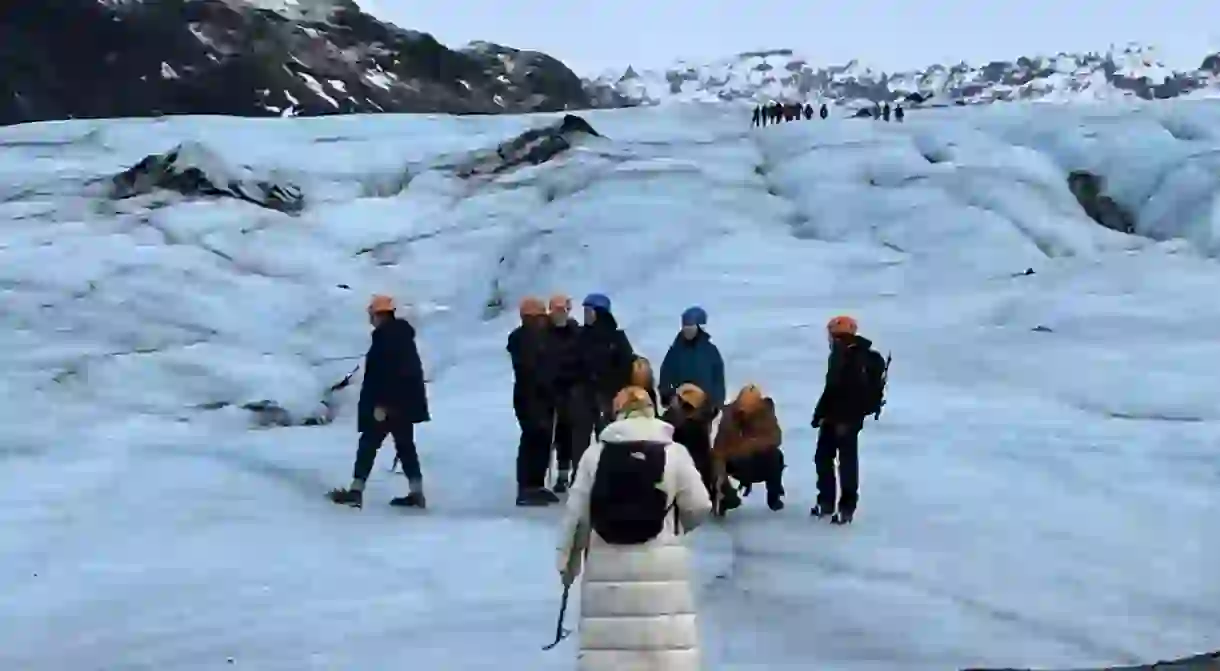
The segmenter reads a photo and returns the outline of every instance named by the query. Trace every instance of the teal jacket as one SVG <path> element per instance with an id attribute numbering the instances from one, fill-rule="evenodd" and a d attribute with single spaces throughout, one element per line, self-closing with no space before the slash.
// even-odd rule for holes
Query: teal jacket
<path id="1" fill-rule="evenodd" d="M 723 359 L 717 347 L 712 343 L 709 335 L 701 329 L 698 335 L 692 340 L 687 340 L 679 333 L 665 355 L 659 374 L 658 385 L 662 404 L 666 404 L 681 384 L 690 383 L 695 384 L 705 392 L 712 409 L 717 411 L 724 405 L 726 395 Z"/>

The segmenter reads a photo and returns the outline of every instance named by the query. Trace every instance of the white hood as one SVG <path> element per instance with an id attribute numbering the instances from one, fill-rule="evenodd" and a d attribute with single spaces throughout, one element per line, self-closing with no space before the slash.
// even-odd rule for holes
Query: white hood
<path id="1" fill-rule="evenodd" d="M 673 442 L 673 426 L 659 419 L 646 417 L 631 417 L 616 421 L 606 426 L 599 436 L 599 440 L 604 443 L 649 442 L 668 444 Z"/>

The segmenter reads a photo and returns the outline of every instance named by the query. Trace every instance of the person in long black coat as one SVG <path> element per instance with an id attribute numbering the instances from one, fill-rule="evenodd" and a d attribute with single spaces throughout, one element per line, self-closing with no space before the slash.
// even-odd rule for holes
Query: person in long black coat
<path id="1" fill-rule="evenodd" d="M 581 430 L 584 440 L 574 446 L 574 463 L 578 465 L 581 454 L 588 445 L 590 432 L 597 435 L 613 418 L 612 402 L 615 395 L 630 383 L 634 359 L 634 350 L 624 331 L 619 327 L 611 309 L 610 299 L 603 294 L 594 293 L 587 296 L 583 302 L 585 322 L 581 331 L 581 349 L 584 359 L 589 382 L 590 394 L 588 405 L 591 411 L 592 426 Z"/>
<path id="2" fill-rule="evenodd" d="M 416 332 L 409 322 L 396 315 L 393 297 L 378 295 L 373 297 L 368 308 L 369 319 L 373 329 L 370 346 L 365 358 L 364 373 L 357 409 L 357 428 L 360 435 L 353 471 L 353 478 L 349 488 L 332 490 L 329 497 L 336 503 L 362 508 L 364 489 L 379 449 L 387 436 L 393 436 L 395 450 L 408 481 L 409 489 L 407 496 L 392 499 L 391 505 L 424 508 L 426 504 L 420 464 L 414 434 L 414 425 L 430 421 L 423 369 L 415 339 Z"/>
<path id="3" fill-rule="evenodd" d="M 521 431 L 516 461 L 517 496 L 516 501 L 517 506 L 543 506 L 558 502 L 559 498 L 546 487 L 546 474 L 550 461 L 556 417 L 556 375 L 555 338 L 550 329 L 546 304 L 537 298 L 527 297 L 521 301 L 519 310 L 521 323 L 508 337 L 506 348 L 510 356 L 514 375 L 513 400 L 514 411 Z"/>

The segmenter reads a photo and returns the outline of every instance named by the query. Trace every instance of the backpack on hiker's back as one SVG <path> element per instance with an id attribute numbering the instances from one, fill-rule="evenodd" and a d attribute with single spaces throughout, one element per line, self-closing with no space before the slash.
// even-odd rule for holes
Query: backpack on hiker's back
<path id="1" fill-rule="evenodd" d="M 862 412 L 863 416 L 873 415 L 875 419 L 879 419 L 881 411 L 885 404 L 885 389 L 888 379 L 888 371 L 891 359 L 888 355 L 884 357 L 877 351 L 870 348 L 862 354 L 863 360 L 863 405 Z"/>
<path id="2" fill-rule="evenodd" d="M 590 495 L 590 520 L 592 528 L 606 543 L 614 545 L 634 545 L 646 543 L 661 534 L 664 530 L 666 517 L 672 510 L 675 517 L 675 531 L 678 523 L 676 502 L 671 504 L 663 483 L 667 460 L 667 444 L 656 442 L 632 442 L 628 443 L 606 443 L 601 451 Z"/>

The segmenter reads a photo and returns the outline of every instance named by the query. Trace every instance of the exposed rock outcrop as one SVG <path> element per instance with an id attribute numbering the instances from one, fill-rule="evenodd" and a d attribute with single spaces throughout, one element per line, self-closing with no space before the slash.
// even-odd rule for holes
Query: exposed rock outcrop
<path id="1" fill-rule="evenodd" d="M 550 160 L 566 151 L 584 137 L 602 137 L 584 118 L 569 114 L 558 121 L 548 125 L 530 129 L 511 139 L 500 144 L 493 150 L 475 155 L 467 162 L 457 168 L 457 174 L 462 177 L 496 174 L 524 165 L 537 165 Z"/>
<path id="2" fill-rule="evenodd" d="M 113 177 L 109 196 L 114 199 L 121 199 L 150 193 L 158 189 L 176 192 L 186 196 L 216 196 L 237 198 L 266 208 L 291 214 L 301 211 L 305 205 L 305 198 L 300 188 L 294 184 L 272 178 L 259 178 L 248 168 L 235 169 L 204 145 L 196 142 L 185 142 L 166 153 L 149 155 L 132 167 Z"/>
<path id="3" fill-rule="evenodd" d="M 1077 170 L 1070 173 L 1067 178 L 1068 187 L 1089 217 L 1101 225 L 1116 231 L 1129 234 L 1135 233 L 1135 218 L 1104 193 L 1104 179 L 1085 170 Z"/>

